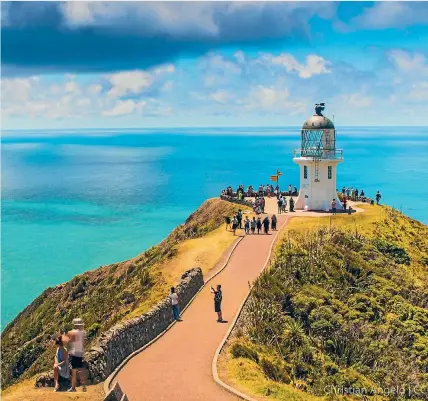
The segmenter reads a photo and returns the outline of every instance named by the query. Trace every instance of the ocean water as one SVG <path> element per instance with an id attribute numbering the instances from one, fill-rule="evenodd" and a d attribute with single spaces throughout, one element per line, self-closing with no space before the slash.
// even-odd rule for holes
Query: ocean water
<path id="1" fill-rule="evenodd" d="M 292 161 L 292 150 L 299 147 L 299 129 L 295 127 L 280 128 L 237 128 L 130 130 L 124 131 L 114 130 L 23 132 L 5 133 L 2 138 L 2 299 L 2 328 L 47 287 L 61 283 L 86 270 L 132 257 L 163 239 L 207 198 L 214 197 L 227 185 L 267 183 L 278 167 L 283 173 L 280 186 L 298 185 L 298 168 Z M 348 128 L 338 129 L 338 147 L 343 148 L 345 161 L 338 167 L 338 189 L 344 185 L 358 187 L 373 196 L 378 189 L 383 195 L 382 201 L 425 223 L 428 219 L 428 127 L 380 127 Z"/>

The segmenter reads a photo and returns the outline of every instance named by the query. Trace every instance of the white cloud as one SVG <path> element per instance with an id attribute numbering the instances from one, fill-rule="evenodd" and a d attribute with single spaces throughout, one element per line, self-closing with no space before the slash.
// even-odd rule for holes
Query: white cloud
<path id="1" fill-rule="evenodd" d="M 140 93 L 145 89 L 151 86 L 152 82 L 152 78 L 150 74 L 145 71 L 138 70 L 140 71 L 130 71 L 120 72 L 109 76 L 108 79 L 112 86 L 108 93 L 108 96 L 113 97 L 120 97 L 129 94 L 136 94 Z"/>
<path id="2" fill-rule="evenodd" d="M 120 116 L 135 113 L 133 112 L 137 111 L 141 112 L 142 108 L 146 105 L 146 102 L 142 101 L 138 103 L 132 100 L 118 100 L 113 108 L 109 110 L 103 112 L 103 115 L 108 116 Z"/>
<path id="3" fill-rule="evenodd" d="M 415 73 L 419 72 L 428 74 L 428 64 L 427 59 L 425 55 L 421 53 L 412 53 L 399 49 L 393 49 L 388 52 L 388 57 L 399 70 L 406 73 L 411 72 Z"/>
<path id="4" fill-rule="evenodd" d="M 209 95 L 210 98 L 215 101 L 223 104 L 227 102 L 227 101 L 230 97 L 229 93 L 226 91 L 219 90 L 219 91 L 214 92 Z"/>
<path id="5" fill-rule="evenodd" d="M 369 29 L 384 29 L 393 27 L 397 27 L 401 28 L 412 25 L 428 23 L 428 8 L 424 2 L 409 2 L 387 1 L 381 1 L 376 3 L 371 7 L 367 7 L 362 14 L 356 17 L 351 21 L 350 25 L 354 27 Z"/>
<path id="6" fill-rule="evenodd" d="M 94 95 L 99 94 L 102 90 L 102 86 L 99 84 L 94 84 L 92 85 L 91 85 L 87 88 L 87 92 L 92 95 Z"/>
<path id="7" fill-rule="evenodd" d="M 34 76 L 27 78 L 3 78 L 1 81 L 1 94 L 2 102 L 25 102 L 29 100 L 31 88 L 39 82 L 39 77 Z"/>
<path id="8" fill-rule="evenodd" d="M 424 82 L 419 82 L 412 85 L 412 90 L 408 93 L 407 97 L 409 100 L 416 101 L 428 101 L 428 81 L 422 81 Z"/>
<path id="9" fill-rule="evenodd" d="M 306 63 L 301 64 L 297 60 L 292 54 L 283 53 L 277 56 L 267 55 L 262 56 L 265 60 L 269 60 L 272 64 L 279 65 L 285 68 L 287 72 L 296 71 L 301 78 L 309 78 L 315 75 L 326 74 L 331 72 L 330 68 L 329 70 L 330 63 L 322 57 L 314 54 L 306 56 Z"/>

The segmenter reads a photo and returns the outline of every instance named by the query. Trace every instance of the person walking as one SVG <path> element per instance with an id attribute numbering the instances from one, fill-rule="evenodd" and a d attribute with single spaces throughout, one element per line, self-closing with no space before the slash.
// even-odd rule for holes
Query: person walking
<path id="1" fill-rule="evenodd" d="M 347 205 L 347 198 L 345 195 L 343 198 L 343 203 L 344 211 L 346 211 Z"/>
<path id="2" fill-rule="evenodd" d="M 180 317 L 179 304 L 179 300 L 178 295 L 176 292 L 176 291 L 175 287 L 171 287 L 171 291 L 169 297 L 171 301 L 173 316 L 174 320 L 179 321 L 181 321 Z"/>
<path id="3" fill-rule="evenodd" d="M 236 235 L 236 230 L 238 226 L 238 221 L 236 216 L 235 215 L 232 219 L 232 230 L 234 235 Z"/>
<path id="4" fill-rule="evenodd" d="M 253 219 L 252 219 L 250 224 L 251 228 L 251 233 L 254 234 L 255 234 L 256 225 L 257 225 L 256 219 L 253 215 Z"/>
<path id="5" fill-rule="evenodd" d="M 256 222 L 257 228 L 257 233 L 260 234 L 260 231 L 262 227 L 262 223 L 260 217 L 257 218 L 257 224 Z"/>
<path id="6" fill-rule="evenodd" d="M 229 227 L 230 229 L 231 227 L 231 220 L 229 216 L 225 216 L 226 230 L 227 232 Z"/>
<path id="7" fill-rule="evenodd" d="M 239 228 L 242 229 L 242 213 L 241 209 L 239 209 L 236 217 L 237 217 Z"/>
<path id="8" fill-rule="evenodd" d="M 294 212 L 294 200 L 292 196 L 289 201 L 289 210 L 290 212 Z"/>
<path id="9" fill-rule="evenodd" d="M 287 212 L 286 207 L 287 209 L 287 200 L 284 196 L 282 206 L 282 212 L 285 213 Z"/>
<path id="10" fill-rule="evenodd" d="M 269 228 L 270 223 L 269 220 L 268 216 L 266 216 L 263 221 L 264 230 L 265 234 L 268 234 Z"/>
<path id="11" fill-rule="evenodd" d="M 272 215 L 271 220 L 271 227 L 273 231 L 276 231 L 277 223 L 277 219 L 276 215 Z"/>
<path id="12" fill-rule="evenodd" d="M 337 210 L 336 207 L 337 206 L 336 201 L 334 198 L 331 203 L 331 207 L 333 215 L 336 215 Z"/>
<path id="13" fill-rule="evenodd" d="M 54 367 L 53 366 L 54 372 L 54 390 L 55 392 L 59 391 L 60 387 L 59 381 L 60 377 L 67 379 L 69 379 L 70 375 L 68 356 L 68 353 L 64 346 L 61 334 L 55 340 L 55 344 L 57 347 L 55 358 Z"/>
<path id="14" fill-rule="evenodd" d="M 282 203 L 283 201 L 282 196 L 278 199 L 277 203 L 278 207 L 278 214 L 281 214 L 282 210 Z"/>
<path id="15" fill-rule="evenodd" d="M 249 234 L 250 232 L 250 221 L 248 217 L 249 216 L 246 216 L 244 224 L 245 232 L 245 234 Z"/>
<path id="16" fill-rule="evenodd" d="M 218 284 L 216 289 L 214 289 L 211 285 L 211 291 L 214 295 L 214 309 L 218 316 L 217 322 L 223 322 L 222 311 L 221 312 L 222 294 L 221 286 L 222 285 Z"/>
<path id="17" fill-rule="evenodd" d="M 382 196 L 381 195 L 379 191 L 377 191 L 376 196 L 376 204 L 379 205 L 380 200 Z"/>
<path id="18" fill-rule="evenodd" d="M 86 335 L 83 322 L 81 318 L 74 318 L 72 324 L 73 322 L 73 329 L 63 336 L 63 341 L 67 344 L 69 349 L 68 352 L 72 369 L 72 383 L 71 387 L 67 392 L 76 392 L 77 375 L 79 375 L 80 382 L 82 383 L 82 391 L 86 393 L 86 370 L 84 366 L 83 360 L 84 354 L 84 343 Z"/>

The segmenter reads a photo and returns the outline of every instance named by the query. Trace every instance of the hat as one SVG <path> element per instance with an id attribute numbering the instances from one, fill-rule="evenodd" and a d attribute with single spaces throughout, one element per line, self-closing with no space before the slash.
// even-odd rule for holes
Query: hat
<path id="1" fill-rule="evenodd" d="M 72 322 L 74 326 L 84 326 L 83 320 L 80 318 L 74 318 Z"/>

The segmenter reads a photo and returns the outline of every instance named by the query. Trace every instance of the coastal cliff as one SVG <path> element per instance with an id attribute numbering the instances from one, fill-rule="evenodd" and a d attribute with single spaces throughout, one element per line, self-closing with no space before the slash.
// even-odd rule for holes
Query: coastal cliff
<path id="1" fill-rule="evenodd" d="M 176 257 L 182 243 L 209 235 L 224 222 L 224 216 L 236 213 L 240 206 L 217 199 L 209 199 L 198 210 L 187 218 L 185 223 L 174 229 L 164 241 L 132 259 L 122 262 L 104 266 L 77 276 L 68 282 L 46 290 L 18 315 L 2 332 L 2 376 L 3 388 L 41 372 L 51 369 L 54 353 L 53 339 L 56 334 L 70 329 L 72 319 L 78 315 L 84 320 L 89 340 L 88 351 L 111 328 L 121 322 L 143 315 L 167 296 L 169 286 L 177 282 L 185 271 L 196 266 L 184 266 L 181 271 L 168 272 L 169 263 Z M 104 375 L 97 374 L 99 381 Z"/>

